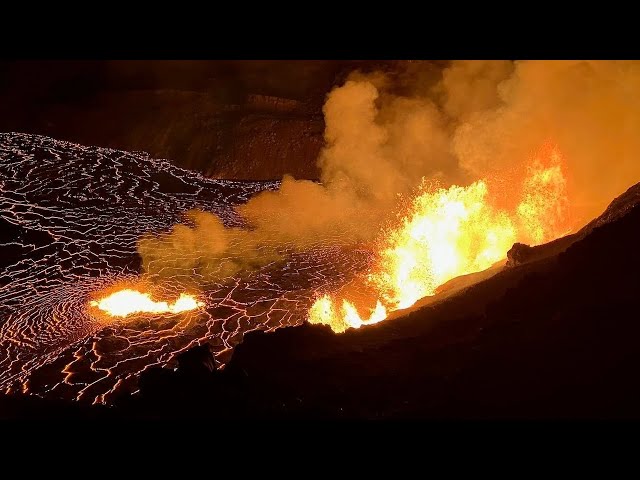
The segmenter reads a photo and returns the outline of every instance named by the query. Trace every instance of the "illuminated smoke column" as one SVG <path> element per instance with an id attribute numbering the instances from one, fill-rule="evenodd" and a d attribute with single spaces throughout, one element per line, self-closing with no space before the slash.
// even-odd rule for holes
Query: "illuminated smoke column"
<path id="1" fill-rule="evenodd" d="M 640 142 L 636 133 L 640 125 L 640 103 L 634 92 L 640 87 L 640 62 L 590 61 L 457 61 L 432 78 L 422 75 L 420 62 L 408 64 L 405 72 L 355 73 L 328 94 L 324 106 L 326 148 L 320 153 L 321 184 L 285 176 L 278 191 L 261 192 L 237 210 L 246 222 L 247 229 L 226 228 L 211 214 L 194 212 L 191 219 L 193 226 L 180 224 L 162 236 L 147 236 L 138 243 L 145 271 L 171 278 L 189 278 L 193 271 L 207 282 L 215 282 L 221 276 L 250 271 L 283 258 L 282 249 L 301 253 L 318 245 L 365 246 L 376 254 L 376 265 L 360 283 L 370 300 L 359 306 L 343 298 L 329 305 L 333 292 L 325 291 L 309 314 L 311 323 L 324 323 L 339 311 L 338 329 L 380 321 L 386 311 L 409 306 L 451 278 L 481 270 L 504 257 L 514 240 L 535 244 L 556 238 L 599 214 L 610 200 L 640 179 Z M 393 225 L 395 216 L 400 216 L 404 225 Z M 536 155 L 551 166 L 538 165 Z"/>
<path id="2" fill-rule="evenodd" d="M 138 374 L 149 366 L 170 364 L 178 352 L 204 341 L 211 343 L 223 363 L 246 331 L 300 324 L 318 298 L 312 312 L 325 319 L 339 311 L 342 327 L 382 320 L 389 309 L 406 305 L 453 275 L 487 266 L 506 246 L 511 226 L 535 244 L 563 231 L 563 212 L 569 205 L 575 228 L 600 213 L 610 200 L 640 179 L 640 96 L 640 62 L 479 62 L 455 62 L 434 80 L 423 76 L 418 63 L 395 75 L 356 73 L 328 95 L 324 106 L 326 147 L 320 157 L 321 183 L 285 177 L 281 182 L 225 182 L 211 180 L 142 155 L 76 145 L 28 135 L 0 134 L 0 164 L 3 271 L 0 283 L 0 388 L 107 403 L 116 392 L 135 390 Z M 393 221 L 399 219 L 419 234 L 432 228 L 413 214 L 414 201 L 426 205 L 426 218 L 439 217 L 432 201 L 441 196 L 458 198 L 464 205 L 487 204 L 470 215 L 501 230 L 499 248 L 492 247 L 491 236 L 471 235 L 484 247 L 456 267 L 419 252 L 415 266 L 431 264 L 435 278 L 416 281 L 420 270 L 401 260 L 402 245 L 391 232 L 407 233 Z M 159 299 L 175 299 L 185 290 L 195 292 L 205 307 L 176 314 L 151 315 L 105 325 L 86 308 L 97 292 L 135 287 L 143 271 L 145 280 L 164 289 Z M 554 165 L 540 169 L 530 160 L 545 142 L 564 155 L 564 177 Z M 565 192 L 572 203 L 540 201 L 540 191 Z M 344 303 L 335 293 L 348 287 L 362 302 Z M 388 286 L 404 278 L 410 291 L 406 298 Z M 447 240 L 437 257 L 447 260 Z M 552 223 L 537 222 L 541 211 Z M 439 191 L 420 186 L 439 185 Z M 508 223 L 499 212 L 508 212 Z"/>
<path id="3" fill-rule="evenodd" d="M 410 307 L 422 298 L 435 295 L 438 287 L 456 277 L 485 270 L 506 257 L 507 252 L 516 241 L 525 241 L 534 245 L 557 238 L 570 232 L 571 227 L 560 154 L 553 147 L 542 149 L 541 154 L 548 155 L 546 167 L 537 157 L 523 182 L 518 205 L 513 211 L 501 210 L 495 207 L 486 181 L 480 180 L 466 187 L 452 186 L 446 189 L 427 184 L 422 185 L 399 221 L 380 231 L 376 260 L 363 281 L 370 286 L 374 298 L 358 305 L 345 298 L 340 299 L 325 295 L 318 299 L 309 311 L 309 322 L 329 325 L 335 332 L 342 333 L 348 328 L 358 328 L 384 320 L 389 312 Z M 363 310 L 370 312 L 364 316 L 360 315 Z"/>
<path id="4" fill-rule="evenodd" d="M 640 86 L 640 62 L 590 61 L 455 61 L 437 75 L 424 76 L 420 62 L 408 63 L 405 71 L 365 74 L 356 72 L 327 95 L 323 110 L 325 121 L 325 146 L 318 159 L 322 183 L 285 177 L 277 191 L 262 192 L 237 209 L 247 228 L 228 228 L 215 216 L 205 212 L 191 212 L 188 219 L 162 235 L 145 235 L 138 244 L 144 271 L 170 278 L 201 278 L 205 283 L 259 268 L 284 258 L 283 251 L 303 252 L 321 245 L 359 246 L 380 243 L 380 230 L 392 223 L 395 215 L 406 218 L 408 198 L 428 201 L 430 193 L 419 186 L 436 184 L 445 189 L 468 188 L 480 181 L 486 190 L 486 212 L 506 212 L 519 235 L 504 235 L 498 252 L 513 238 L 533 244 L 550 238 L 545 230 L 566 232 L 563 224 L 567 212 L 577 228 L 601 212 L 610 200 L 640 179 L 640 141 L 636 133 L 640 125 L 640 101 L 634 93 Z M 548 144 L 564 157 L 564 173 L 556 167 L 538 168 L 533 157 Z M 452 268 L 449 273 L 462 274 L 487 263 L 470 260 L 468 268 Z M 540 198 L 564 196 L 571 201 L 539 204 Z M 558 218 L 559 226 L 544 224 L 538 218 Z M 529 190 L 529 198 L 522 197 L 522 189 Z M 502 230 L 508 229 L 501 220 L 496 220 Z M 436 279 L 448 277 L 435 272 Z M 437 228 L 429 234 L 440 235 Z"/>

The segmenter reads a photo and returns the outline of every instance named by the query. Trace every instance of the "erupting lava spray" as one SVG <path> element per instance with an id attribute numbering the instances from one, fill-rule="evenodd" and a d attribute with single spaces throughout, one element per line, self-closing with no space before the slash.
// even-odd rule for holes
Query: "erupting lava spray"
<path id="1" fill-rule="evenodd" d="M 222 363 L 248 330 L 285 328 L 308 320 L 331 325 L 336 332 L 382 321 L 394 310 L 405 308 L 421 298 L 467 283 L 449 280 L 500 263 L 514 241 L 538 245 L 563 235 L 601 214 L 608 203 L 640 179 L 640 61 L 453 61 L 445 67 L 428 62 L 400 62 L 383 73 L 355 72 L 328 94 L 323 108 L 325 145 L 318 160 L 320 182 L 284 177 L 281 182 L 229 182 L 210 179 L 145 155 L 77 145 L 26 134 L 0 134 L 0 213 L 9 238 L 0 291 L 0 389 L 107 403 L 122 391 L 135 391 L 138 374 L 150 366 L 165 365 L 195 343 L 210 342 Z M 161 178 L 169 178 L 171 185 L 185 185 L 185 191 L 166 191 Z"/>
<path id="2" fill-rule="evenodd" d="M 170 232 L 141 239 L 138 246 L 146 273 L 173 276 L 196 276 L 210 283 L 284 259 L 284 252 L 305 252 L 320 246 L 373 246 L 375 265 L 359 277 L 370 301 L 361 303 L 322 291 L 308 313 L 310 322 L 330 324 L 337 331 L 383 320 L 390 311 L 408 307 L 454 277 L 485 269 L 504 258 L 514 241 L 537 245 L 569 232 L 600 213 L 609 201 L 639 179 L 640 137 L 635 134 L 640 126 L 640 99 L 632 93 L 640 89 L 640 62 L 592 61 L 454 61 L 445 69 L 435 69 L 422 62 L 405 62 L 398 72 L 352 73 L 345 83 L 329 93 L 323 108 L 326 144 L 318 160 L 321 184 L 285 176 L 278 191 L 261 192 L 236 210 L 244 220 L 244 227 L 226 228 L 209 212 L 190 212 L 191 225 L 177 225 Z M 411 199 L 394 221 L 401 199 Z"/>
<path id="3" fill-rule="evenodd" d="M 342 298 L 340 310 L 333 304 L 337 301 L 326 294 L 317 300 L 309 311 L 309 322 L 327 324 L 336 332 L 342 332 L 351 327 L 356 328 L 384 320 L 388 312 L 409 307 L 421 298 L 434 295 L 437 287 L 455 277 L 483 270 L 505 257 L 508 250 L 517 240 L 538 244 L 569 232 L 565 209 L 567 201 L 559 151 L 551 148 L 546 169 L 538 160 L 529 170 L 522 189 L 522 199 L 513 213 L 492 207 L 487 182 L 480 180 L 466 187 L 454 186 L 447 188 L 438 188 L 423 182 L 409 209 L 396 226 L 383 230 L 379 242 L 378 260 L 366 279 L 380 295 L 368 318 L 363 319 L 354 304 Z"/>

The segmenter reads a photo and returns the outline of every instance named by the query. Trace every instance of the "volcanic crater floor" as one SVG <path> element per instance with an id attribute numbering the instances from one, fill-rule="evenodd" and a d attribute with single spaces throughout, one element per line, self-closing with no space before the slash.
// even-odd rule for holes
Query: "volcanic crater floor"
<path id="1" fill-rule="evenodd" d="M 51 398 L 109 404 L 118 394 L 135 392 L 140 373 L 152 366 L 171 366 L 179 353 L 205 341 L 211 344 L 221 365 L 228 361 L 233 347 L 241 342 L 244 334 L 253 330 L 270 330 L 302 323 L 311 304 L 320 293 L 344 284 L 371 264 L 371 251 L 326 245 L 306 252 L 290 252 L 284 259 L 248 273 L 208 284 L 197 294 L 206 307 L 177 315 L 145 316 L 106 323 L 86 308 L 92 294 L 118 283 L 137 281 L 141 267 L 135 244 L 142 234 L 164 232 L 183 219 L 184 212 L 195 208 L 217 214 L 226 226 L 241 226 L 242 220 L 233 209 L 260 191 L 277 189 L 280 182 L 241 182 L 210 179 L 141 153 L 84 146 L 34 135 L 12 133 L 0 135 L 0 245 L 2 249 L 0 283 L 0 389 L 6 392 L 23 392 Z"/>

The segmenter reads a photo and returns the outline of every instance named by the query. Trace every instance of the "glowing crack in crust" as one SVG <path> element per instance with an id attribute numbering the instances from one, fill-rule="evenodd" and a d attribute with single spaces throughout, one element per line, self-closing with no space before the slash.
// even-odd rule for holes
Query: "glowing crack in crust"
<path id="1" fill-rule="evenodd" d="M 184 218 L 185 212 L 196 209 L 213 213 L 229 228 L 243 225 L 234 208 L 262 190 L 276 190 L 280 182 L 242 182 L 213 180 L 145 155 L 84 146 L 26 134 L 0 134 L 0 246 L 2 250 L 0 283 L 0 389 L 60 398 L 109 404 L 119 393 L 136 392 L 138 375 L 149 367 L 171 365 L 178 353 L 203 342 L 211 344 L 222 366 L 246 332 L 298 325 L 308 319 L 330 324 L 337 331 L 380 322 L 393 310 L 432 293 L 433 289 L 452 275 L 481 268 L 506 253 L 511 224 L 487 206 L 478 208 L 474 202 L 486 198 L 491 186 L 479 184 L 445 190 L 425 187 L 414 200 L 416 209 L 404 213 L 397 225 L 389 225 L 374 248 L 346 247 L 329 243 L 304 251 L 286 251 L 281 260 L 211 282 L 198 270 L 179 276 L 140 278 L 141 266 L 135 244 L 144 234 L 165 232 Z M 540 199 L 539 192 L 562 191 L 561 171 L 555 167 L 530 175 L 514 224 L 521 231 L 529 231 L 532 239 L 553 237 L 562 226 L 557 202 Z M 444 245 L 422 248 L 428 232 L 435 230 L 444 212 L 453 213 L 451 227 L 440 232 L 458 239 L 455 248 L 465 247 L 472 255 L 448 256 Z M 143 308 L 119 307 L 107 302 L 116 317 L 100 310 L 99 305 L 117 291 L 127 289 L 150 294 Z M 473 235 L 456 237 L 457 227 L 493 219 L 495 226 L 480 243 Z M 417 207 L 438 205 L 440 197 L 451 200 L 422 218 Z M 546 218 L 558 220 L 547 230 L 534 221 L 542 209 Z M 151 292 L 140 284 L 162 286 Z M 415 248 L 414 257 L 405 253 Z"/>
<path id="2" fill-rule="evenodd" d="M 487 269 L 506 256 L 508 250 L 517 241 L 535 245 L 552 240 L 570 232 L 570 219 L 565 179 L 562 171 L 563 157 L 554 145 L 545 144 L 527 169 L 517 204 L 511 212 L 494 207 L 487 181 L 479 180 L 466 187 L 454 185 L 446 189 L 423 183 L 409 205 L 407 213 L 394 225 L 384 230 L 379 237 L 377 258 L 370 272 L 363 278 L 362 283 L 371 287 L 374 297 L 356 305 L 349 300 L 326 294 L 317 299 L 309 310 L 308 319 L 311 324 L 327 324 L 337 333 L 382 321 L 387 317 L 387 312 L 412 307 L 419 299 L 436 294 L 436 288 L 455 277 Z M 368 310 L 368 316 L 362 318 L 357 307 Z"/>
<path id="3" fill-rule="evenodd" d="M 96 292 L 114 293 L 114 287 L 139 289 L 141 265 L 135 242 L 147 232 L 162 232 L 183 220 L 183 213 L 196 208 L 216 214 L 228 226 L 242 226 L 241 220 L 232 208 L 260 191 L 277 189 L 280 182 L 244 182 L 213 180 L 142 154 L 84 146 L 27 134 L 0 134 L 0 247 L 3 251 L 0 273 L 0 389 L 89 402 L 110 403 L 119 393 L 136 392 L 139 373 L 152 366 L 171 365 L 178 353 L 203 342 L 211 344 L 221 365 L 228 361 L 233 347 L 242 341 L 244 333 L 258 329 L 269 330 L 304 323 L 309 307 L 321 292 L 334 290 L 368 267 L 372 259 L 370 250 L 341 248 L 329 245 L 302 253 L 294 252 L 276 264 L 269 264 L 251 272 L 210 283 L 203 290 L 190 290 L 178 279 L 162 282 L 162 291 L 152 292 L 152 300 L 172 302 L 183 292 L 192 293 L 203 306 L 177 314 L 138 314 L 111 318 L 88 302 L 100 300 Z M 202 283 L 194 273 L 195 283 Z"/>

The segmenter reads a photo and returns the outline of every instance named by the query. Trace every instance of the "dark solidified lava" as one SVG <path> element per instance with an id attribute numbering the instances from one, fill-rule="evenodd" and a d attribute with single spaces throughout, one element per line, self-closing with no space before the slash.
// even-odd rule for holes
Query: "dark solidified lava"
<path id="1" fill-rule="evenodd" d="M 0 140 L 2 199 L 3 243 L 12 256 L 3 273 L 0 294 L 2 349 L 2 385 L 41 394 L 47 399 L 0 397 L 4 417 L 112 418 L 167 417 L 226 418 L 640 418 L 640 385 L 636 379 L 640 361 L 637 295 L 640 288 L 640 183 L 615 200 L 603 215 L 575 234 L 535 248 L 517 247 L 521 254 L 512 266 L 450 298 L 386 322 L 337 335 L 325 327 L 307 325 L 280 329 L 274 327 L 300 324 L 314 290 L 326 286 L 334 274 L 342 282 L 349 272 L 335 270 L 335 252 L 314 252 L 289 258 L 280 278 L 268 270 L 229 283 L 238 299 L 230 305 L 215 305 L 227 286 L 206 294 L 210 305 L 200 329 L 173 332 L 128 326 L 101 328 L 90 323 L 81 307 L 88 292 L 121 276 L 137 273 L 135 238 L 148 230 L 163 230 L 179 219 L 180 212 L 196 206 L 216 212 L 228 225 L 238 221 L 230 207 L 271 184 L 212 181 L 141 155 L 84 147 L 27 135 L 1 135 Z M 254 330 L 246 336 L 223 371 L 214 368 L 228 357 L 219 354 L 250 330 L 277 329 L 268 335 Z M 184 193 L 162 189 L 163 179 L 152 174 L 162 169 L 187 186 Z M 85 402 L 59 403 L 56 397 L 115 402 L 115 409 L 89 408 Z M 367 262 L 350 254 L 338 261 L 355 271 Z M 129 391 L 142 371 L 139 395 L 129 396 Z M 284 301 L 288 315 L 268 316 Z M 260 305 L 253 316 L 247 316 L 246 304 Z M 171 362 L 177 369 L 154 368 Z M 217 308 L 226 313 L 215 319 Z"/>
<path id="2" fill-rule="evenodd" d="M 640 384 L 636 378 L 640 363 L 640 324 L 637 320 L 640 262 L 640 183 L 614 201 L 604 214 L 566 242 L 560 254 L 557 245 L 530 261 L 505 270 L 454 297 L 390 321 L 336 335 L 326 327 L 306 325 L 283 329 L 267 335 L 260 331 L 247 335 L 224 370 L 208 372 L 205 352 L 201 351 L 175 372 L 145 372 L 140 397 L 123 399 L 118 415 L 141 417 L 258 418 L 494 418 L 640 418 Z"/>
<path id="3" fill-rule="evenodd" d="M 329 247 L 290 255 L 281 262 L 207 287 L 201 294 L 208 307 L 184 321 L 184 316 L 116 323 L 106 326 L 90 316 L 85 309 L 89 294 L 122 279 L 135 278 L 140 272 L 140 259 L 136 252 L 136 241 L 143 233 L 164 231 L 182 219 L 183 212 L 196 207 L 217 214 L 227 226 L 242 225 L 233 208 L 263 189 L 277 189 L 279 182 L 245 182 L 214 180 L 145 155 L 63 142 L 45 137 L 21 134 L 0 134 L 0 219 L 3 272 L 0 277 L 0 389 L 9 392 L 27 392 L 41 396 L 108 404 L 114 395 L 137 390 L 138 374 L 149 367 L 174 364 L 178 353 L 204 342 L 209 343 L 222 364 L 246 331 L 301 324 L 318 289 L 331 288 L 368 264 L 369 252 Z"/>
<path id="4" fill-rule="evenodd" d="M 142 374 L 140 395 L 122 395 L 111 409 L 28 398 L 0 397 L 3 415 L 14 418 L 193 418 L 202 419 L 285 418 L 429 418 L 640 418 L 640 385 L 636 379 L 640 363 L 640 325 L 637 320 L 640 261 L 640 222 L 640 183 L 614 201 L 605 214 L 562 245 L 540 250 L 535 259 L 507 269 L 451 298 L 410 313 L 404 317 L 336 335 L 326 327 L 307 325 L 281 329 L 269 334 L 249 332 L 224 370 L 213 370 L 214 348 L 202 344 L 180 355 L 176 371 L 152 367 Z"/>

